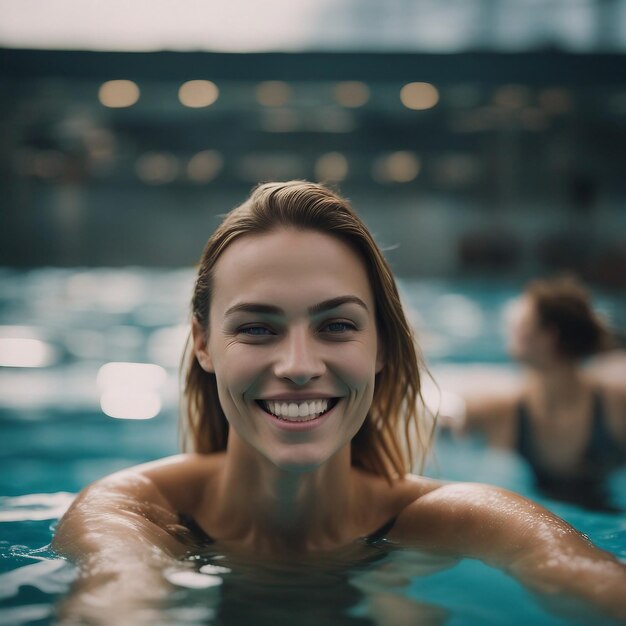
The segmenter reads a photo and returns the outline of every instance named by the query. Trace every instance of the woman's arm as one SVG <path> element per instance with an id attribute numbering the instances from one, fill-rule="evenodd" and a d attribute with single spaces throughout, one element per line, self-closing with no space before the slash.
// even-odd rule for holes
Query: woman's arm
<path id="1" fill-rule="evenodd" d="M 168 593 L 169 586 L 162 573 L 169 566 L 176 565 L 178 560 L 185 552 L 184 542 L 176 537 L 182 529 L 178 524 L 177 516 L 152 480 L 137 471 L 129 470 L 112 475 L 89 486 L 78 496 L 59 523 L 52 544 L 53 550 L 78 564 L 79 570 L 78 577 L 69 595 L 58 608 L 62 617 L 97 624 L 116 624 L 123 615 L 127 620 L 130 612 L 145 611 Z"/>
<path id="2" fill-rule="evenodd" d="M 557 612 L 563 613 L 562 599 L 567 597 L 569 604 L 582 601 L 585 606 L 619 619 L 626 619 L 626 567 L 611 554 L 597 548 L 586 538 L 567 523 L 539 505 L 516 494 L 492 486 L 466 483 L 456 483 L 444 486 L 418 499 L 402 513 L 389 537 L 418 548 L 479 559 L 504 570 L 540 596 L 543 602 Z"/>
<path id="3" fill-rule="evenodd" d="M 449 429 L 458 436 L 477 431 L 485 434 L 492 445 L 507 447 L 517 399 L 509 394 L 474 395 L 465 397 L 456 396 L 454 403 L 448 399 L 442 403 L 439 418 L 439 422 L 443 428 Z"/>

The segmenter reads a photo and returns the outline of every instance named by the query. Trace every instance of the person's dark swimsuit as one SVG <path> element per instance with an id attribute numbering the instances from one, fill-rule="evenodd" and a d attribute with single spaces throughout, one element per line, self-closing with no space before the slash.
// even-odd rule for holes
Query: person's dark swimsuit
<path id="1" fill-rule="evenodd" d="M 354 583 L 360 572 L 366 572 L 385 560 L 395 548 L 383 540 L 396 521 L 395 516 L 374 532 L 318 561 L 298 561 L 298 554 L 294 562 L 259 560 L 253 556 L 250 563 L 239 555 L 231 555 L 227 547 L 221 546 L 200 527 L 193 517 L 184 513 L 178 513 L 179 523 L 185 527 L 190 550 L 189 557 L 201 573 L 206 564 L 226 567 L 226 573 L 219 575 L 222 579 L 217 598 L 212 588 L 209 605 L 215 616 L 210 623 L 219 626 L 234 624 L 254 624 L 258 626 L 274 626 L 294 623 L 294 618 L 300 626 L 318 626 L 323 623 L 338 626 L 375 626 L 376 622 L 368 615 L 353 610 L 366 602 L 369 594 Z"/>
<path id="2" fill-rule="evenodd" d="M 203 546 L 214 544 L 215 540 L 206 533 L 200 526 L 193 517 L 184 513 L 178 513 L 179 523 L 187 528 L 190 532 L 195 542 Z M 374 532 L 362 538 L 367 544 L 374 544 L 383 539 L 395 524 L 397 517 L 394 516 Z"/>
<path id="3" fill-rule="evenodd" d="M 533 442 L 532 421 L 528 407 L 523 401 L 519 402 L 516 410 L 517 432 L 516 450 L 531 466 L 535 476 L 537 487 L 549 497 L 573 503 L 588 509 L 596 510 L 615 511 L 608 501 L 605 479 L 608 473 L 624 461 L 624 452 L 611 436 L 606 425 L 604 405 L 600 392 L 593 392 L 591 435 L 581 463 L 576 474 L 572 476 L 558 475 L 543 467 Z"/>

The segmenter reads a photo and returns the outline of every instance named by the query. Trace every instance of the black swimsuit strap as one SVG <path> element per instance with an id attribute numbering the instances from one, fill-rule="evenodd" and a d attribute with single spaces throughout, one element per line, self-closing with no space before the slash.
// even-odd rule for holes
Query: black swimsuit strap
<path id="1" fill-rule="evenodd" d="M 214 543 L 214 539 L 207 534 L 191 515 L 179 512 L 178 517 L 179 523 L 187 528 L 191 533 L 196 541 L 205 545 Z"/>
<path id="2" fill-rule="evenodd" d="M 369 535 L 365 536 L 363 539 L 368 543 L 374 543 L 381 540 L 386 536 L 396 523 L 397 517 L 398 516 L 394 516 L 384 524 L 378 529 Z"/>
<path id="3" fill-rule="evenodd" d="M 203 544 L 210 544 L 214 543 L 214 539 L 209 536 L 196 521 L 193 517 L 185 513 L 179 512 L 178 517 L 179 523 L 187 528 L 192 534 L 196 540 Z M 374 543 L 383 539 L 393 527 L 397 519 L 396 515 L 374 532 L 362 538 L 368 543 Z"/>

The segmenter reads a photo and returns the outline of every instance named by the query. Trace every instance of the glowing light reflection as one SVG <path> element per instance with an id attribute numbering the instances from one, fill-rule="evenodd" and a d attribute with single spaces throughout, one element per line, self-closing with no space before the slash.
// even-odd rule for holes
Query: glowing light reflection
<path id="1" fill-rule="evenodd" d="M 150 152 L 143 155 L 138 159 L 135 167 L 137 175 L 144 183 L 156 185 L 169 183 L 177 178 L 179 167 L 178 161 L 174 155 L 166 152 Z"/>
<path id="2" fill-rule="evenodd" d="M 421 169 L 421 163 L 417 155 L 410 151 L 397 151 L 376 160 L 373 166 L 372 173 L 375 180 L 382 183 L 408 183 L 415 179 L 418 175 Z"/>
<path id="3" fill-rule="evenodd" d="M 208 182 L 214 179 L 219 173 L 223 166 L 223 159 L 219 152 L 215 150 L 205 150 L 194 155 L 187 164 L 187 175 L 189 179 L 196 183 L 200 184 Z"/>
<path id="4" fill-rule="evenodd" d="M 101 85 L 98 93 L 98 97 L 102 105 L 111 108 L 127 108 L 134 105 L 139 100 L 140 94 L 139 87 L 133 81 L 127 80 L 112 80 L 106 82 Z"/>
<path id="5" fill-rule="evenodd" d="M 167 379 L 167 374 L 164 368 L 154 364 L 110 362 L 102 366 L 97 374 L 97 383 L 102 392 L 100 403 L 102 411 L 110 417 L 121 419 L 149 419 L 158 415 L 162 407 L 162 403 L 159 391 Z"/>
<path id="6" fill-rule="evenodd" d="M 357 108 L 366 104 L 370 97 L 370 92 L 369 87 L 365 83 L 358 81 L 345 81 L 339 83 L 335 86 L 334 93 L 336 101 L 343 106 L 351 108 Z"/>
<path id="7" fill-rule="evenodd" d="M 0 337 L 0 366 L 8 367 L 39 368 L 48 366 L 54 363 L 57 357 L 57 350 L 51 345 L 39 339 L 18 337 Z"/>
<path id="8" fill-rule="evenodd" d="M 339 182 L 344 180 L 348 173 L 349 167 L 347 158 L 342 154 L 338 152 L 330 152 L 321 156 L 317 161 L 315 167 L 315 173 L 317 181 L 334 182 Z"/>
<path id="9" fill-rule="evenodd" d="M 266 81 L 258 84 L 256 91 L 256 96 L 257 100 L 261 105 L 270 107 L 283 106 L 290 100 L 292 93 L 291 87 L 286 83 L 282 81 Z"/>
<path id="10" fill-rule="evenodd" d="M 120 419 L 133 419 L 137 420 L 150 419 L 158 415 L 162 407 L 161 399 L 158 393 L 152 392 L 139 392 L 125 391 L 121 392 L 113 391 L 107 391 L 102 394 L 100 403 L 102 411 L 110 417 Z"/>
<path id="11" fill-rule="evenodd" d="M 164 368 L 156 364 L 121 362 L 111 362 L 102 366 L 99 371 L 97 377 L 97 383 L 100 389 L 107 390 L 113 387 L 120 388 L 140 388 L 148 390 L 155 390 L 161 388 L 167 379 L 167 374 Z"/>
<path id="12" fill-rule="evenodd" d="M 403 105 L 407 108 L 414 110 L 426 110 L 435 107 L 439 101 L 439 93 L 436 87 L 430 83 L 420 82 L 412 82 L 403 86 L 400 92 L 400 98 Z"/>
<path id="13" fill-rule="evenodd" d="M 215 83 L 207 80 L 192 80 L 184 83 L 180 88 L 178 94 L 179 99 L 182 104 L 190 108 L 202 108 L 207 107 L 215 103 L 219 97 L 219 89 Z"/>

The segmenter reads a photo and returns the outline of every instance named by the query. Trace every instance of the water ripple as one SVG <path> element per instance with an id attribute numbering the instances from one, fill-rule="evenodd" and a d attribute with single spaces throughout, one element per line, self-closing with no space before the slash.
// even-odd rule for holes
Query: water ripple
<path id="1" fill-rule="evenodd" d="M 20 588 L 27 585 L 34 587 L 45 593 L 53 594 L 66 592 L 76 573 L 76 569 L 66 561 L 61 559 L 45 560 L 24 566 L 0 575 L 0 600 L 16 596 Z"/>
<path id="2" fill-rule="evenodd" d="M 32 494 L 15 497 L 0 497 L 0 522 L 33 521 L 56 519 L 60 518 L 65 512 L 75 497 L 75 495 L 67 492 Z"/>
<path id="3" fill-rule="evenodd" d="M 34 604 L 0 609 L 0 624 L 4 624 L 14 626 L 20 626 L 35 621 L 42 620 L 50 616 L 52 612 L 52 606 L 45 604 Z"/>

